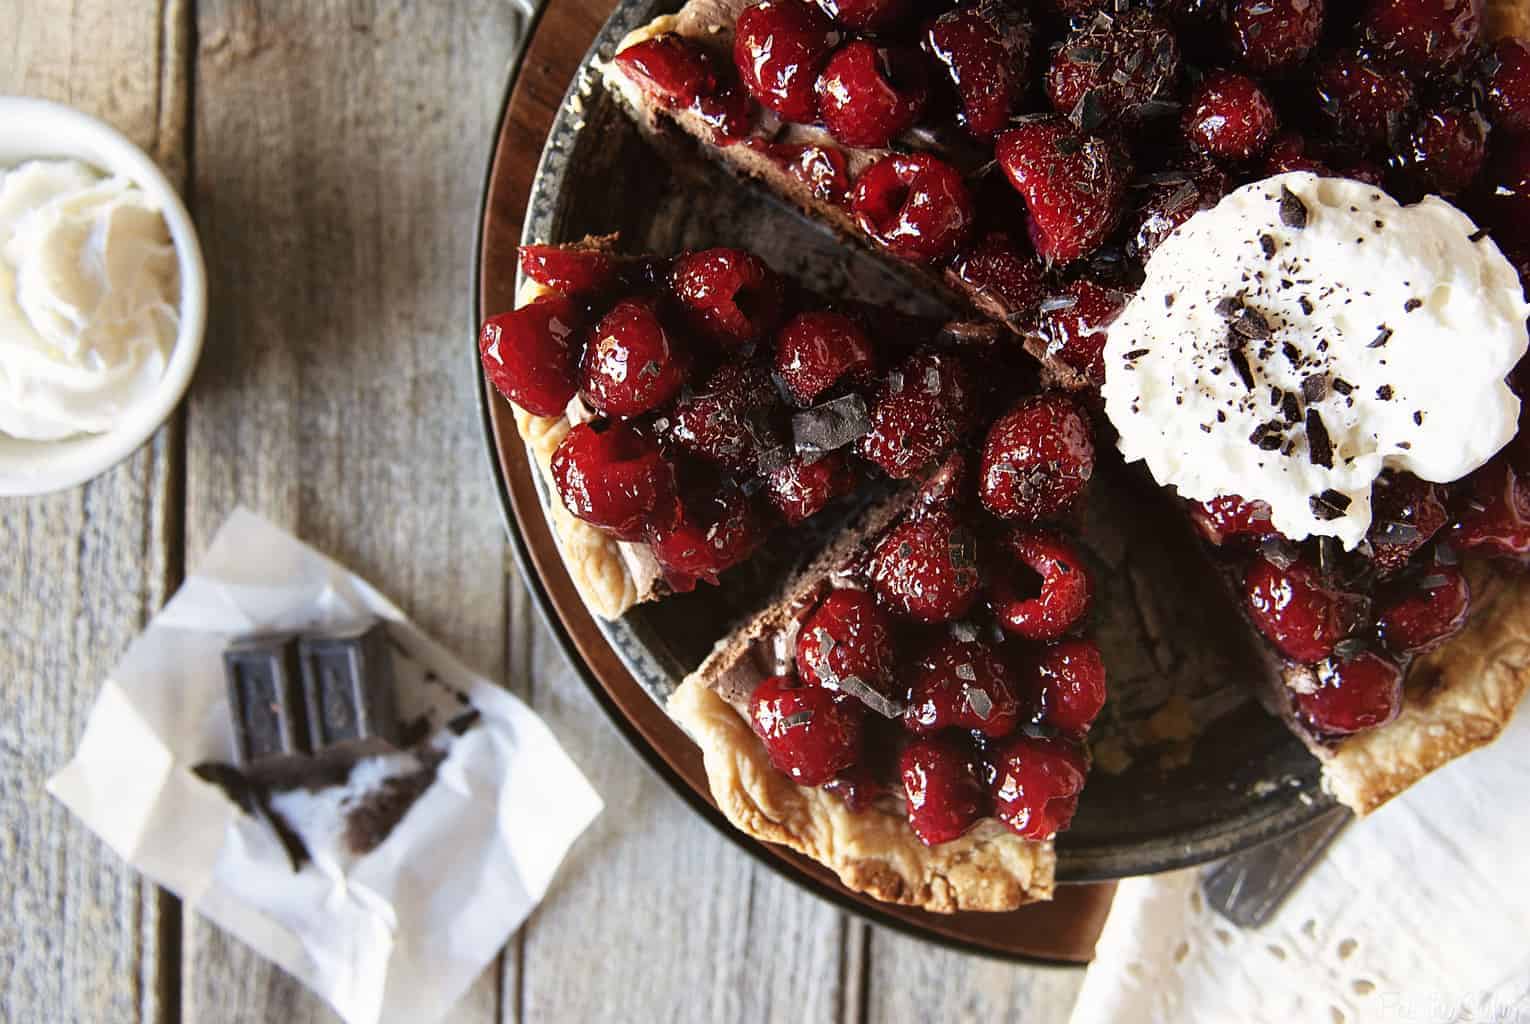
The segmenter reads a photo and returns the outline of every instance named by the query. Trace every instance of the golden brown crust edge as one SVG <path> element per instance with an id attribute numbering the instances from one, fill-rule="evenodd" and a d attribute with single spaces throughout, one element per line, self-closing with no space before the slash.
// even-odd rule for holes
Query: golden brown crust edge
<path id="1" fill-rule="evenodd" d="M 680 686 L 668 702 L 671 715 L 683 724 L 702 750 L 712 797 L 732 824 L 755 839 L 786 846 L 831 869 L 847 887 L 884 901 L 941 913 L 960 911 L 1005 911 L 1052 897 L 1055 853 L 1051 844 L 1024 841 L 993 821 L 986 821 L 961 839 L 927 848 L 916 838 L 903 817 L 875 809 L 853 812 L 838 798 L 820 789 L 797 786 L 771 764 L 764 748 L 738 712 L 693 675 Z"/>
<path id="2" fill-rule="evenodd" d="M 1503 731 L 1530 684 L 1530 576 L 1510 576 L 1488 565 L 1468 565 L 1475 610 L 1465 629 L 1443 647 L 1417 660 L 1409 675 L 1407 700 L 1400 716 L 1387 726 L 1346 740 L 1324 764 L 1324 785 L 1342 802 L 1364 816 L 1444 764 L 1492 741 Z"/>

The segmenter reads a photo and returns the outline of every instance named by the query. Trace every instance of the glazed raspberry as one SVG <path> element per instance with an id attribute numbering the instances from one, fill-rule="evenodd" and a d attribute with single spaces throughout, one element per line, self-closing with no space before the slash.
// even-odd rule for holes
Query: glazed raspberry
<path id="1" fill-rule="evenodd" d="M 700 580 L 716 584 L 719 574 L 748 558 L 764 539 L 767 529 L 765 521 L 751 502 L 737 487 L 723 483 L 689 493 L 677 503 L 672 523 L 657 520 L 650 525 L 647 536 L 651 551 L 671 589 L 676 592 L 689 592 Z"/>
<path id="2" fill-rule="evenodd" d="M 867 591 L 848 589 L 833 589 L 802 623 L 796 642 L 795 662 L 799 677 L 807 683 L 831 690 L 840 689 L 840 681 L 852 675 L 886 697 L 901 696 L 896 674 L 897 666 L 893 636 L 894 625 L 890 617 Z"/>
<path id="3" fill-rule="evenodd" d="M 636 417 L 674 399 L 686 381 L 686 366 L 675 340 L 660 321 L 656 299 L 644 297 L 622 299 L 603 316 L 591 333 L 581 360 L 580 397 L 591 409 L 602 415 L 623 418 Z"/>
<path id="4" fill-rule="evenodd" d="M 505 397 L 534 415 L 549 417 L 562 416 L 577 389 L 578 334 L 583 316 L 578 306 L 562 295 L 552 294 L 513 311 L 488 318 L 481 330 L 478 347 L 488 381 Z"/>
<path id="5" fill-rule="evenodd" d="M 958 737 L 930 736 L 914 740 L 903 749 L 899 759 L 899 771 L 907 801 L 907 813 L 911 828 L 925 845 L 932 846 L 959 838 L 985 815 L 988 803 L 980 777 L 975 752 Z"/>
<path id="6" fill-rule="evenodd" d="M 870 403 L 871 430 L 856 440 L 856 452 L 895 479 L 907 479 L 952 447 L 972 423 L 974 386 L 969 371 L 959 358 L 948 353 L 923 350 L 910 355 L 900 366 L 889 373 Z"/>
<path id="7" fill-rule="evenodd" d="M 1263 168 L 1263 173 L 1268 176 L 1291 172 L 1304 171 L 1326 176 L 1332 172 L 1324 163 L 1309 153 L 1306 138 L 1296 133 L 1285 133 L 1278 137 L 1269 148 Z"/>
<path id="8" fill-rule="evenodd" d="M 1479 200 L 1480 219 L 1499 237 L 1506 240 L 1518 240 L 1518 247 L 1523 247 L 1530 238 L 1530 134 L 1495 141 L 1492 153 L 1483 174 Z"/>
<path id="9" fill-rule="evenodd" d="M 1158 102 L 1172 98 L 1179 74 L 1180 55 L 1176 37 L 1166 20 L 1140 6 L 1123 14 L 1104 14 L 1093 19 L 1069 35 L 1054 53 L 1044 81 L 1053 109 L 1066 116 L 1083 131 L 1093 131 L 1101 125 L 1119 120 L 1133 122 L 1152 115 Z"/>
<path id="10" fill-rule="evenodd" d="M 1486 105 L 1494 127 L 1500 131 L 1516 133 L 1530 133 L 1530 39 L 1518 38 L 1505 38 L 1498 42 L 1493 50 L 1492 69 L 1486 92 Z"/>
<path id="11" fill-rule="evenodd" d="M 1293 692 L 1293 700 L 1298 716 L 1317 733 L 1324 735 L 1347 735 L 1381 726 L 1396 718 L 1402 707 L 1402 672 L 1395 663 L 1368 650 L 1347 661 L 1332 657 L 1315 666 L 1316 688 L 1310 693 Z"/>
<path id="12" fill-rule="evenodd" d="M 1406 122 L 1414 101 L 1414 88 L 1406 74 L 1399 70 L 1352 53 L 1338 53 L 1327 58 L 1315 72 L 1314 87 L 1318 106 L 1327 121 L 1340 136 L 1352 142 L 1365 145 L 1386 146 Z"/>
<path id="13" fill-rule="evenodd" d="M 818 0 L 818 6 L 838 24 L 852 30 L 864 31 L 888 28 L 907 18 L 912 12 L 911 0 Z"/>
<path id="14" fill-rule="evenodd" d="M 1103 350 L 1109 326 L 1124 308 L 1130 297 L 1124 292 L 1099 284 L 1088 278 L 1079 278 L 1068 284 L 1060 294 L 1052 296 L 1043 304 L 1038 332 L 1047 341 L 1046 357 L 1059 361 L 1097 384 L 1104 382 Z"/>
<path id="15" fill-rule="evenodd" d="M 852 193 L 851 208 L 862 231 L 895 256 L 914 262 L 929 263 L 949 256 L 960 246 L 974 219 L 973 202 L 959 171 L 944 161 L 924 153 L 886 156 L 861 174 Z"/>
<path id="16" fill-rule="evenodd" d="M 868 576 L 877 595 L 892 611 L 926 622 L 947 621 L 964 616 L 974 604 L 979 590 L 975 535 L 954 513 L 938 509 L 909 519 L 889 530 L 874 549 Z"/>
<path id="17" fill-rule="evenodd" d="M 801 313 L 782 327 L 776 338 L 775 370 L 790 398 L 803 407 L 810 406 L 837 384 L 847 380 L 859 386 L 868 383 L 876 370 L 877 356 L 869 337 L 857 321 L 842 314 L 830 312 Z"/>
<path id="18" fill-rule="evenodd" d="M 1211 544 L 1220 546 L 1231 538 L 1239 537 L 1260 538 L 1276 533 L 1271 520 L 1270 506 L 1262 501 L 1248 501 L 1237 495 L 1223 495 L 1208 501 L 1192 502 L 1189 507 L 1192 520 Z"/>
<path id="19" fill-rule="evenodd" d="M 1091 427 L 1081 407 L 1070 397 L 1053 393 L 1023 399 L 996 421 L 990 429 L 984 443 L 979 476 L 979 493 L 985 507 L 999 518 L 1032 521 L 1054 516 L 1066 509 L 1080 493 L 1092 474 L 1094 459 Z"/>
<path id="20" fill-rule="evenodd" d="M 1048 645 L 1036 655 L 1032 664 L 1031 691 L 1039 722 L 1069 736 L 1080 737 L 1087 733 L 1105 704 L 1107 694 L 1105 665 L 1098 649 L 1091 641 L 1067 639 Z"/>
<path id="21" fill-rule="evenodd" d="M 990 607 L 1005 631 L 1032 641 L 1056 640 L 1072 629 L 1088 609 L 1092 587 L 1089 573 L 1077 550 L 1061 536 L 1049 531 L 1017 528 L 1004 535 L 1003 546 L 1014 561 L 989 574 L 987 590 Z"/>
<path id="22" fill-rule="evenodd" d="M 1307 663 L 1319 661 L 1333 652 L 1335 644 L 1350 632 L 1356 618 L 1352 602 L 1323 584 L 1312 567 L 1302 562 L 1294 562 L 1284 570 L 1263 557 L 1255 557 L 1245 576 L 1245 601 L 1253 621 L 1276 648 L 1293 661 Z"/>
<path id="23" fill-rule="evenodd" d="M 789 121 L 812 123 L 818 118 L 814 86 L 819 73 L 841 35 L 819 8 L 802 0 L 762 0 L 740 12 L 735 25 L 734 60 L 743 85 L 756 99 Z"/>
<path id="24" fill-rule="evenodd" d="M 1120 220 L 1127 176 L 1124 156 L 1113 143 L 1077 132 L 1061 117 L 1032 120 L 997 137 L 995 154 L 1010 183 L 1025 200 L 1030 235 L 1038 254 L 1049 263 L 1066 263 L 1093 252 Z"/>
<path id="25" fill-rule="evenodd" d="M 716 248 L 684 255 L 676 261 L 671 276 L 671 288 L 693 329 L 724 347 L 736 347 L 760 341 L 779 325 L 783 312 L 785 288 L 780 276 L 753 254 L 737 249 Z"/>
<path id="26" fill-rule="evenodd" d="M 1214 72 L 1206 77 L 1192 93 L 1184 115 L 1183 130 L 1192 145 L 1216 158 L 1233 161 L 1249 160 L 1262 153 L 1274 136 L 1278 126 L 1275 110 L 1264 92 L 1254 80 L 1244 75 L 1230 72 Z"/>
<path id="27" fill-rule="evenodd" d="M 816 786 L 826 783 L 855 764 L 861 753 L 863 713 L 859 704 L 817 687 L 799 685 L 789 676 L 774 676 L 762 681 L 752 694 L 750 704 L 752 727 L 763 742 L 773 765 L 801 785 Z"/>
<path id="28" fill-rule="evenodd" d="M 881 148 L 913 126 L 928 100 L 929 78 L 918 53 L 897 47 L 880 46 L 858 39 L 835 50 L 819 76 L 816 87 L 820 119 L 833 137 L 847 146 Z"/>
<path id="29" fill-rule="evenodd" d="M 1373 550 L 1377 571 L 1384 575 L 1400 571 L 1416 551 L 1431 539 L 1446 523 L 1445 492 L 1441 486 L 1423 481 L 1411 474 L 1400 472 L 1387 472 L 1377 479 L 1372 491 L 1372 523 L 1368 534 Z"/>
<path id="30" fill-rule="evenodd" d="M 716 372 L 699 391 L 677 402 L 665 438 L 672 444 L 692 454 L 703 457 L 733 473 L 748 476 L 762 470 L 761 458 L 769 462 L 772 453 L 784 453 L 788 438 L 785 421 L 785 410 L 767 370 L 755 364 L 728 363 Z"/>
<path id="31" fill-rule="evenodd" d="M 1447 197 L 1466 192 L 1475 181 L 1487 158 L 1487 124 L 1474 110 L 1458 107 L 1445 109 L 1425 115 L 1411 128 L 1397 158 L 1400 166 L 1420 188 Z"/>
<path id="32" fill-rule="evenodd" d="M 958 122 L 977 138 L 989 139 L 1006 126 L 1024 92 L 1031 55 L 1033 26 L 1019 10 L 997 0 L 979 0 L 975 4 L 959 7 L 937 17 L 924 33 L 923 46 L 926 53 L 943 69 L 955 92 L 958 103 Z"/>
<path id="33" fill-rule="evenodd" d="M 598 420 L 574 426 L 559 444 L 550 461 L 553 480 L 564 507 L 580 519 L 605 529 L 622 540 L 637 541 L 653 515 L 670 503 L 673 492 L 672 473 L 653 440 L 627 424 Z"/>
<path id="34" fill-rule="evenodd" d="M 718 89 L 719 83 L 712 63 L 707 54 L 692 43 L 677 34 L 665 33 L 624 48 L 615 57 L 616 65 L 647 94 L 669 109 L 688 107 L 701 96 L 710 95 Z"/>
<path id="35" fill-rule="evenodd" d="M 1076 747 L 1062 740 L 1038 739 L 1016 734 L 990 753 L 991 779 L 989 788 L 994 804 L 994 815 L 1021 838 L 1039 841 L 1049 840 L 1071 823 L 1088 771 L 1086 756 Z"/>
<path id="36" fill-rule="evenodd" d="M 1480 37 L 1482 0 L 1371 0 L 1359 18 L 1363 38 L 1382 55 L 1402 60 L 1418 71 L 1429 71 L 1452 67 L 1467 58 Z"/>
<path id="37" fill-rule="evenodd" d="M 708 127 L 711 141 L 718 146 L 730 146 L 747 138 L 755 121 L 755 108 L 753 102 L 742 88 L 734 84 L 729 84 L 708 95 L 700 97 L 692 103 L 690 108 Z"/>
<path id="38" fill-rule="evenodd" d="M 584 250 L 558 246 L 526 245 L 518 249 L 520 270 L 533 281 L 569 295 L 576 295 L 601 291 L 613 281 L 617 272 L 615 261 L 606 253 L 596 250 Z"/>
<path id="39" fill-rule="evenodd" d="M 1450 531 L 1450 540 L 1461 549 L 1495 557 L 1523 559 L 1530 555 L 1530 481 L 1524 480 L 1504 455 L 1499 455 L 1469 476 L 1461 510 Z"/>
<path id="40" fill-rule="evenodd" d="M 1333 172 L 1340 176 L 1363 182 L 1378 188 L 1384 188 L 1386 177 L 1384 169 L 1379 165 L 1371 161 L 1363 159 L 1356 159 L 1335 168 Z"/>
<path id="41" fill-rule="evenodd" d="M 858 812 L 870 808 L 887 790 L 879 773 L 861 763 L 857 763 L 820 788 L 838 797 L 851 811 Z M 865 747 L 870 748 L 875 740 L 862 740 Z M 863 757 L 870 752 L 867 748 L 863 753 Z M 874 715 L 870 720 L 875 721 Z"/>
<path id="42" fill-rule="evenodd" d="M 1137 226 L 1128 243 L 1128 252 L 1144 263 L 1173 231 L 1200 210 L 1212 208 L 1231 188 L 1226 174 L 1211 163 L 1205 162 L 1168 173 L 1151 182 L 1133 219 Z"/>
<path id="43" fill-rule="evenodd" d="M 989 232 L 960 252 L 950 265 L 949 272 L 977 294 L 983 303 L 989 305 L 1006 317 L 1026 318 L 1034 314 L 1043 296 L 1044 270 L 1028 243 L 1018 240 L 1004 232 Z"/>
<path id="44" fill-rule="evenodd" d="M 1228 10 L 1227 21 L 1232 49 L 1245 65 L 1259 72 L 1287 68 L 1302 61 L 1317 43 L 1323 26 L 1324 0 L 1232 0 Z"/>
<path id="45" fill-rule="evenodd" d="M 809 189 L 813 197 L 819 200 L 841 206 L 848 202 L 851 186 L 848 162 L 842 150 L 813 145 L 776 144 L 769 147 L 771 156 L 784 165 L 790 175 Z"/>
<path id="46" fill-rule="evenodd" d="M 1392 586 L 1381 597 L 1377 619 L 1378 635 L 1386 649 L 1398 656 L 1416 655 L 1433 649 L 1464 628 L 1470 601 L 1470 589 L 1464 574 L 1454 565 L 1430 566 L 1422 576 Z"/>
<path id="47" fill-rule="evenodd" d="M 767 496 L 789 526 L 798 524 L 818 513 L 832 500 L 849 494 L 855 489 L 857 478 L 848 458 L 842 450 L 816 454 L 795 455 L 768 474 L 766 480 Z"/>
<path id="48" fill-rule="evenodd" d="M 902 721 L 911 732 L 928 733 L 950 728 L 970 730 L 996 738 L 1011 734 L 1019 723 L 1021 711 L 1014 671 L 990 645 L 974 640 L 947 639 L 923 656 L 915 667 L 910 688 L 910 698 Z"/>

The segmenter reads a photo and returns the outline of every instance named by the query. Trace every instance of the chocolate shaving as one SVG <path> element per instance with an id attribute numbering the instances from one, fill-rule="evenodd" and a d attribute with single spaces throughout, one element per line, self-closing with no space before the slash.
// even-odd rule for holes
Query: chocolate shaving
<path id="1" fill-rule="evenodd" d="M 841 690 L 857 698 L 868 708 L 887 719 L 896 719 L 902 715 L 904 708 L 902 704 L 893 700 L 856 675 L 847 675 L 839 680 L 838 684 Z"/>
<path id="2" fill-rule="evenodd" d="M 968 682 L 975 682 L 977 677 L 975 669 L 973 665 L 969 663 L 965 663 L 955 667 L 954 672 L 955 676 L 959 679 Z"/>
<path id="3" fill-rule="evenodd" d="M 1488 231 L 1484 228 L 1475 231 L 1468 236 L 1470 242 L 1475 243 L 1480 241 L 1487 237 Z"/>
<path id="4" fill-rule="evenodd" d="M 1325 468 L 1333 468 L 1333 453 L 1331 441 L 1320 413 L 1315 408 L 1307 408 L 1305 421 L 1308 441 L 1309 459 L 1313 464 Z"/>
<path id="5" fill-rule="evenodd" d="M 1259 241 L 1262 250 L 1267 260 L 1273 258 L 1277 250 L 1275 239 L 1270 234 L 1261 234 Z"/>
<path id="6" fill-rule="evenodd" d="M 975 642 L 978 637 L 978 630 L 972 623 L 964 620 L 957 620 L 950 624 L 949 631 L 953 638 L 965 642 Z"/>
<path id="7" fill-rule="evenodd" d="M 1133 361 L 1142 357 L 1150 353 L 1150 349 L 1146 348 L 1139 348 L 1128 352 L 1122 357 L 1126 361 Z"/>
<path id="8" fill-rule="evenodd" d="M 1230 320 L 1229 325 L 1232 331 L 1251 340 L 1265 340 L 1271 337 L 1271 329 L 1265 317 L 1255 309 L 1243 307 Z"/>
<path id="9" fill-rule="evenodd" d="M 1409 298 L 1404 304 L 1404 308 L 1405 312 L 1411 312 L 1419 308 L 1423 305 L 1423 301 L 1417 298 Z"/>
<path id="10" fill-rule="evenodd" d="M 1378 334 L 1366 347 L 1372 349 L 1382 347 L 1389 341 L 1393 334 L 1393 330 L 1388 327 L 1382 326 Z"/>
<path id="11" fill-rule="evenodd" d="M 993 701 L 984 690 L 969 687 L 966 692 L 966 702 L 971 709 L 980 719 L 987 720 L 993 711 Z"/>
<path id="12" fill-rule="evenodd" d="M 871 422 L 864 398 L 856 394 L 849 394 L 792 415 L 792 431 L 795 448 L 800 453 L 832 451 L 848 445 L 871 430 Z"/>
<path id="13" fill-rule="evenodd" d="M 1322 401 L 1326 397 L 1329 387 L 1329 381 L 1327 376 L 1322 374 L 1314 374 L 1303 379 L 1301 387 L 1304 400 L 1310 404 Z"/>
<path id="14" fill-rule="evenodd" d="M 1367 647 L 1366 643 L 1363 639 L 1356 637 L 1348 637 L 1336 642 L 1334 649 L 1334 657 L 1342 663 L 1347 663 L 1364 653 Z"/>
<path id="15" fill-rule="evenodd" d="M 1284 425 L 1279 420 L 1271 420 L 1256 427 L 1249 437 L 1249 441 L 1263 450 L 1270 451 L 1278 450 L 1283 442 Z"/>
<path id="16" fill-rule="evenodd" d="M 1241 346 L 1229 346 L 1229 358 L 1246 389 L 1252 390 L 1254 386 L 1254 380 L 1251 367 L 1246 354 Z"/>
<path id="17" fill-rule="evenodd" d="M 1447 585 L 1450 581 L 1449 577 L 1439 573 L 1432 573 L 1423 576 L 1418 579 L 1415 584 L 1418 588 L 1427 590 Z"/>
<path id="18" fill-rule="evenodd" d="M 1387 521 L 1382 523 L 1377 531 L 1377 539 L 1386 544 L 1406 544 L 1411 543 L 1419 539 L 1421 535 L 1420 531 L 1414 524 L 1397 521 Z"/>
<path id="19" fill-rule="evenodd" d="M 1299 297 L 1298 302 L 1301 309 L 1304 314 L 1309 316 L 1313 313 L 1315 308 L 1312 302 L 1305 295 Z"/>
<path id="20" fill-rule="evenodd" d="M 1279 213 L 1282 223 L 1287 227 L 1298 230 L 1305 228 L 1308 222 L 1308 211 L 1303 201 L 1286 186 L 1282 184 L 1281 191 Z"/>
<path id="21" fill-rule="evenodd" d="M 783 728 L 791 729 L 805 725 L 811 722 L 814 716 L 813 710 L 809 709 L 805 709 L 793 713 L 781 719 L 781 724 Z"/>
<path id="22" fill-rule="evenodd" d="M 1378 387 L 1376 392 L 1377 398 L 1383 401 L 1389 401 L 1393 396 L 1393 389 L 1388 385 L 1382 385 Z"/>
<path id="23" fill-rule="evenodd" d="M 1335 378 L 1332 382 L 1333 389 L 1340 394 L 1347 396 L 1351 394 L 1354 389 L 1353 385 L 1342 378 Z"/>
<path id="24" fill-rule="evenodd" d="M 1214 307 L 1214 311 L 1220 316 L 1227 318 L 1233 317 L 1243 306 L 1242 299 L 1236 296 L 1226 296 L 1219 300 Z"/>
<path id="25" fill-rule="evenodd" d="M 1300 404 L 1295 395 L 1289 392 L 1283 392 L 1281 407 L 1283 415 L 1287 423 L 1293 425 L 1302 420 L 1302 412 Z"/>
<path id="26" fill-rule="evenodd" d="M 1299 552 L 1290 541 L 1279 535 L 1271 535 L 1266 537 L 1260 542 L 1259 549 L 1261 556 L 1275 566 L 1283 570 L 1287 569 L 1299 559 Z"/>
<path id="27" fill-rule="evenodd" d="M 1309 506 L 1314 516 L 1320 520 L 1329 521 L 1342 517 L 1350 506 L 1352 500 L 1346 495 L 1331 488 L 1309 498 Z"/>

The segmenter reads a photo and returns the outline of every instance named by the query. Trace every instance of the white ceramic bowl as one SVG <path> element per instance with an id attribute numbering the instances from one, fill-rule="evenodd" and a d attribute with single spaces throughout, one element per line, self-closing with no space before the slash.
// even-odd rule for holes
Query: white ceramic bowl
<path id="1" fill-rule="evenodd" d="M 109 125 L 62 105 L 35 99 L 0 96 L 0 168 L 9 168 L 35 158 L 77 159 L 109 174 L 127 177 L 157 203 L 166 221 L 178 258 L 181 294 L 179 334 L 160 383 L 152 394 L 131 408 L 116 428 L 104 434 L 84 434 L 56 441 L 27 441 L 0 434 L 0 496 L 37 495 L 76 486 L 104 472 L 137 450 L 169 418 L 186 391 L 202 350 L 206 315 L 206 272 L 193 221 L 176 191 L 151 158 Z"/>

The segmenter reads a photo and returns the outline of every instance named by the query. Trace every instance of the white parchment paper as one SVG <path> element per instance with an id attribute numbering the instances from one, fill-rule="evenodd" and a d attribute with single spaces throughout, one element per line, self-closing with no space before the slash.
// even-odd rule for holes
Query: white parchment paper
<path id="1" fill-rule="evenodd" d="M 218 533 L 203 563 L 149 625 L 105 682 L 74 759 L 49 782 L 49 790 L 133 866 L 310 986 L 351 1024 L 436 1021 L 448 1011 L 539 901 L 568 848 L 601 809 L 600 799 L 545 726 L 520 700 L 470 671 L 422 633 L 369 584 L 254 514 L 239 509 Z M 444 756 L 434 781 L 382 843 L 361 857 L 345 855 L 302 827 L 314 859 L 296 873 L 269 823 L 248 815 L 189 769 L 202 761 L 233 762 L 234 748 L 221 655 L 231 638 L 253 633 L 337 626 L 373 616 L 384 619 L 394 648 L 402 716 L 427 715 Z M 469 705 L 480 713 L 476 724 L 458 737 L 441 727 Z"/>

